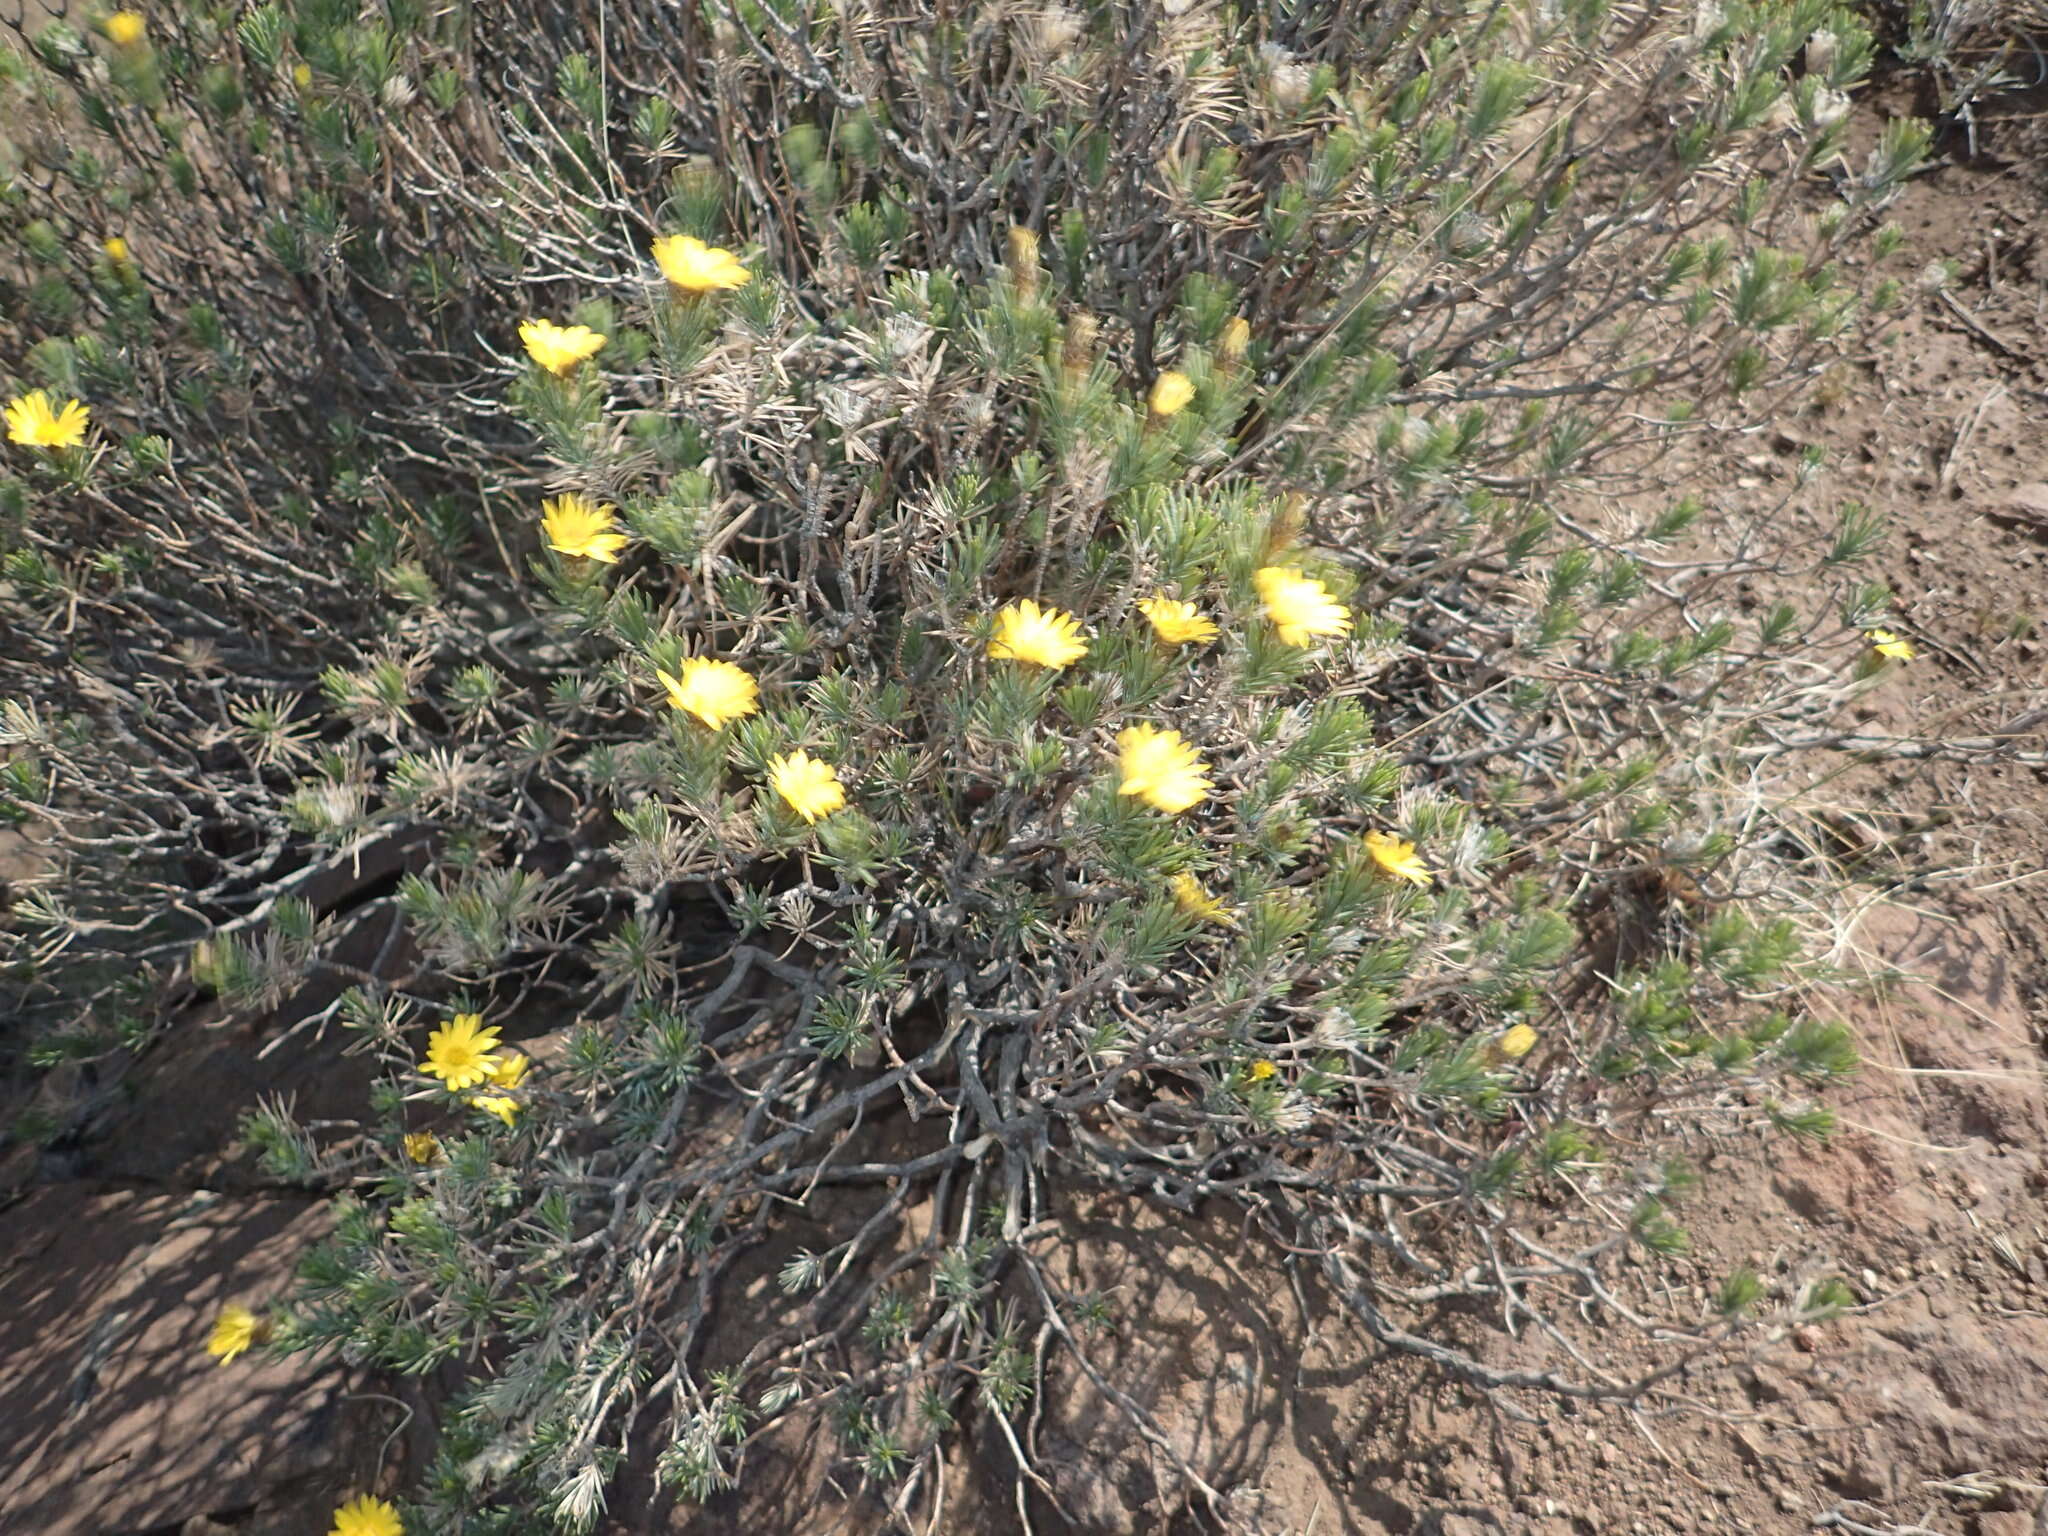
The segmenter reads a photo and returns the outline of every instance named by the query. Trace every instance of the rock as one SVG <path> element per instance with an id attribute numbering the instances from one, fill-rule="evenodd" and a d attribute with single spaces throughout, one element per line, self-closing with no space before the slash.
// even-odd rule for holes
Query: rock
<path id="1" fill-rule="evenodd" d="M 1781 1372 L 1759 1361 L 1751 1366 L 1750 1373 L 1751 1383 L 1758 1401 L 1765 1403 L 1783 1402 L 1794 1394 L 1795 1389 L 1790 1379 Z"/>
<path id="2" fill-rule="evenodd" d="M 1893 1465 L 1886 1457 L 1881 1443 L 1873 1432 L 1865 1431 L 1859 1438 L 1858 1447 L 1848 1459 L 1834 1486 L 1847 1498 L 1880 1504 L 1890 1500 L 1895 1490 L 1896 1475 Z"/>

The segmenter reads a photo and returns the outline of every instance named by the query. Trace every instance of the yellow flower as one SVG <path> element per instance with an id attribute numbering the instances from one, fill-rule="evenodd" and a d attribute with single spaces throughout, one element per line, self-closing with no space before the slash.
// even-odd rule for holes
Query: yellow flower
<path id="1" fill-rule="evenodd" d="M 11 400 L 3 410 L 10 440 L 27 446 L 61 448 L 75 447 L 82 442 L 89 424 L 89 411 L 80 401 L 70 398 L 59 410 L 48 392 L 39 389 Z"/>
<path id="2" fill-rule="evenodd" d="M 309 64 L 301 62 L 295 65 L 292 72 L 293 79 L 296 85 L 302 89 L 310 87 L 313 80 L 313 74 Z"/>
<path id="3" fill-rule="evenodd" d="M 1510 1060 L 1519 1060 L 1530 1052 L 1538 1042 L 1539 1037 L 1537 1031 L 1527 1024 L 1518 1024 L 1505 1031 L 1497 1043 L 1501 1055 Z"/>
<path id="4" fill-rule="evenodd" d="M 1254 573 L 1254 585 L 1263 604 L 1263 612 L 1274 624 L 1280 639 L 1290 646 L 1307 646 L 1315 637 L 1345 634 L 1353 627 L 1348 610 L 1333 599 L 1321 581 L 1304 576 L 1299 569 L 1290 567 L 1264 567 Z"/>
<path id="5" fill-rule="evenodd" d="M 628 535 L 618 531 L 612 506 L 597 503 L 579 494 L 572 493 L 543 501 L 543 532 L 550 548 L 574 557 L 587 558 L 604 563 L 617 563 L 619 551 L 628 543 Z"/>
<path id="6" fill-rule="evenodd" d="M 1148 403 L 1151 414 L 1161 418 L 1171 417 L 1186 407 L 1194 398 L 1195 388 L 1191 380 L 1183 373 L 1170 370 L 1158 374 L 1150 391 Z"/>
<path id="7" fill-rule="evenodd" d="M 1914 658 L 1916 651 L 1911 643 L 1890 631 L 1880 628 L 1867 631 L 1867 636 L 1879 656 L 1891 660 L 1906 661 Z"/>
<path id="8" fill-rule="evenodd" d="M 770 787 L 806 822 L 813 823 L 841 809 L 846 801 L 845 792 L 831 763 L 810 757 L 804 750 L 771 758 L 769 765 Z"/>
<path id="9" fill-rule="evenodd" d="M 257 1342 L 261 1324 L 255 1314 L 242 1306 L 230 1304 L 222 1308 L 205 1347 L 224 1367 Z"/>
<path id="10" fill-rule="evenodd" d="M 1245 1073 L 1247 1080 L 1251 1082 L 1259 1082 L 1269 1080 L 1276 1076 L 1278 1070 L 1275 1062 L 1269 1059 L 1259 1059 L 1250 1064 Z"/>
<path id="11" fill-rule="evenodd" d="M 103 241 L 103 249 L 108 258 L 117 265 L 127 265 L 131 259 L 130 248 L 123 237 L 113 236 Z"/>
<path id="12" fill-rule="evenodd" d="M 986 652 L 992 659 L 1014 659 L 1058 670 L 1087 655 L 1089 646 L 1081 636 L 1079 620 L 1054 607 L 1041 610 L 1032 599 L 1021 599 L 998 610 L 995 631 Z"/>
<path id="13" fill-rule="evenodd" d="M 1248 348 L 1251 336 L 1249 324 L 1242 316 L 1232 316 L 1224 325 L 1219 335 L 1216 348 L 1218 357 L 1226 363 L 1233 363 L 1242 358 Z"/>
<path id="14" fill-rule="evenodd" d="M 472 1107 L 499 1118 L 508 1127 L 513 1126 L 522 1105 L 510 1093 L 522 1084 L 531 1066 L 530 1059 L 515 1049 L 491 1057 L 487 1073 L 488 1083 L 500 1092 L 490 1093 L 473 1093 L 466 1096 L 466 1102 Z"/>
<path id="15" fill-rule="evenodd" d="M 1372 857 L 1381 870 L 1390 877 L 1406 880 L 1419 886 L 1429 886 L 1433 877 L 1415 850 L 1414 844 L 1391 834 L 1378 831 L 1368 831 L 1363 839 Z"/>
<path id="16" fill-rule="evenodd" d="M 485 1025 L 479 1014 L 459 1014 L 430 1034 L 424 1071 L 442 1079 L 445 1087 L 452 1091 L 474 1087 L 487 1080 L 499 1066 L 498 1058 L 492 1054 L 499 1044 L 499 1028 Z"/>
<path id="17" fill-rule="evenodd" d="M 522 1084 L 531 1066 L 530 1058 L 515 1049 L 499 1055 L 494 1066 L 490 1069 L 489 1078 L 493 1085 L 504 1090 L 516 1089 Z"/>
<path id="18" fill-rule="evenodd" d="M 1184 871 L 1171 876 L 1170 887 L 1177 908 L 1185 914 L 1202 921 L 1214 922 L 1224 926 L 1235 926 L 1233 919 L 1224 903 L 1209 892 L 1195 875 Z"/>
<path id="19" fill-rule="evenodd" d="M 683 661 L 676 677 L 657 668 L 655 673 L 666 689 L 673 708 L 694 716 L 715 731 L 730 721 L 758 712 L 759 689 L 755 679 L 740 667 L 722 660 L 694 658 Z"/>
<path id="20" fill-rule="evenodd" d="M 431 1130 L 404 1134 L 402 1139 L 403 1151 L 413 1163 L 423 1165 L 431 1164 L 440 1158 L 442 1149 L 437 1137 Z"/>
<path id="21" fill-rule="evenodd" d="M 1193 603 L 1168 598 L 1162 594 L 1139 602 L 1138 608 L 1150 622 L 1158 639 L 1166 644 L 1177 646 L 1208 641 L 1216 638 L 1219 633 L 1218 625 L 1203 615 Z"/>
<path id="22" fill-rule="evenodd" d="M 609 338 L 583 325 L 559 326 L 542 318 L 522 321 L 519 327 L 520 338 L 533 362 L 557 377 L 564 377 L 605 346 Z"/>
<path id="23" fill-rule="evenodd" d="M 653 243 L 653 256 L 664 276 L 679 290 L 695 293 L 745 286 L 751 279 L 749 271 L 731 251 L 709 246 L 688 234 L 658 237 Z"/>
<path id="24" fill-rule="evenodd" d="M 505 1095 L 489 1095 L 478 1094 L 469 1096 L 467 1102 L 473 1107 L 498 1117 L 507 1127 L 513 1126 L 520 1106 L 517 1100 Z"/>
<path id="25" fill-rule="evenodd" d="M 386 1501 L 365 1494 L 338 1507 L 335 1512 L 334 1522 L 328 1536 L 404 1536 L 403 1525 L 395 1507 Z"/>
<path id="26" fill-rule="evenodd" d="M 1170 814 L 1178 814 L 1204 801 L 1213 788 L 1200 755 L 1174 730 L 1161 731 L 1146 723 L 1126 728 L 1117 738 L 1120 754 L 1120 795 L 1140 797 L 1147 805 Z"/>
<path id="27" fill-rule="evenodd" d="M 119 47 L 133 47 L 143 42 L 148 34 L 145 18 L 137 11 L 117 11 L 106 18 L 104 29 L 107 37 Z"/>

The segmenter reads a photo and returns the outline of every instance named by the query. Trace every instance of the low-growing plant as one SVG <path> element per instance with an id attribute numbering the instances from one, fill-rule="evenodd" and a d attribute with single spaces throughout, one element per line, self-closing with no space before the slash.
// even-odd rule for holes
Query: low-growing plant
<path id="1" fill-rule="evenodd" d="M 1733 430 L 1799 405 L 1856 333 L 1904 301 L 1881 211 L 1926 144 L 1907 121 L 1851 162 L 1842 124 L 1870 39 L 1822 0 L 1685 8 L 1098 4 L 973 10 L 775 0 L 446 9 L 273 0 L 91 30 L 52 20 L 3 57 L 17 165 L 6 194 L 9 369 L 92 416 L 76 443 L 18 447 L 0 497 L 12 633 L 1 804 L 60 861 L 9 916 L 11 1006 L 44 1040 L 110 1069 L 158 1046 L 193 993 L 278 1021 L 288 1048 L 343 1030 L 378 1066 L 359 1124 L 308 1129 L 277 1099 L 251 1108 L 243 1139 L 271 1176 L 333 1191 L 335 1220 L 266 1344 L 460 1378 L 413 1512 L 429 1530 L 595 1529 L 628 1463 L 695 1501 L 732 1487 L 778 1425 L 817 1424 L 899 1518 L 934 1507 L 955 1425 L 1026 1414 L 1051 1342 L 1079 1363 L 1119 1302 L 1066 1293 L 1045 1260 L 1079 1191 L 1238 1213 L 1377 1339 L 1490 1390 L 1643 1400 L 1695 1361 L 1817 1310 L 1742 1271 L 1696 1317 L 1655 1316 L 1611 1277 L 1618 1254 L 1678 1255 L 1698 1131 L 1827 1132 L 1817 1086 L 1854 1069 L 1854 1044 L 1816 1005 L 1807 929 L 1832 893 L 1776 845 L 1773 792 L 1796 749 L 1902 648 L 1865 566 L 1883 531 L 1861 507 L 1815 532 L 1780 508 L 1740 515 L 1691 477 Z M 1432 1323 L 1456 1299 L 1534 1327 L 1526 1364 L 1486 1364 Z M 1561 1304 L 1662 1342 L 1656 1363 L 1628 1373 L 1553 1328 Z M 1784 600 L 1752 614 L 1741 586 L 1768 577 Z"/>

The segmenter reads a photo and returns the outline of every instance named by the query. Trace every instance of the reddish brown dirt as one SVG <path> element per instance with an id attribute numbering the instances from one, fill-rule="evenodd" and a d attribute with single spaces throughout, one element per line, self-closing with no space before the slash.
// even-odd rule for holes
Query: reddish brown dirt
<path id="1" fill-rule="evenodd" d="M 1705 1191 L 1683 1213 L 1696 1245 L 1688 1260 L 1630 1273 L 1631 1290 L 1695 1312 L 1723 1274 L 1747 1262 L 1783 1289 L 1807 1275 L 1845 1275 L 1864 1304 L 1848 1318 L 1793 1334 L 1694 1386 L 1700 1409 L 1656 1417 L 1524 1401 L 1521 1422 L 1414 1361 L 1388 1356 L 1226 1224 L 1185 1220 L 1119 1201 L 1078 1202 L 1048 1266 L 1066 1286 L 1109 1292 L 1122 1320 L 1091 1343 L 1100 1368 L 1219 1495 L 1213 1505 L 1055 1348 L 1028 1443 L 1044 1482 L 1026 1504 L 1037 1530 L 1315 1536 L 1865 1531 L 1891 1536 L 2048 1536 L 2048 1104 L 2041 1075 L 2048 1018 L 2048 785 L 2036 766 L 1878 755 L 1809 795 L 1867 845 L 1883 845 L 1867 909 L 1834 957 L 1854 976 L 1899 969 L 1919 979 L 1848 998 L 1869 1064 L 1835 1100 L 1844 1128 L 1831 1145 L 1709 1148 Z M 216 1197 L 74 1182 L 41 1185 L 0 1214 L 0 1437 L 27 1448 L 0 1470 L 0 1532 L 311 1532 L 374 1465 L 400 1415 L 389 1403 L 351 1402 L 337 1372 L 270 1367 L 236 1373 L 230 1393 L 200 1347 L 220 1301 L 281 1291 L 312 1215 L 300 1201 L 245 1190 Z M 1829 468 L 1797 498 L 1797 515 L 1822 519 L 1846 496 L 1884 510 L 1898 530 L 1888 574 L 1921 658 L 1884 681 L 1861 706 L 1873 735 L 2017 736 L 2031 753 L 2047 747 L 2048 629 L 2048 403 L 2048 186 L 2026 123 L 1987 126 L 1984 142 L 2011 160 L 1948 165 L 1908 186 L 1895 212 L 1916 254 L 1960 260 L 1957 284 L 1897 327 L 1833 402 L 1776 425 L 1739 464 L 1712 467 L 1711 491 L 1736 508 L 1778 495 L 1808 443 L 1828 450 Z M 229 1181 L 219 1153 L 251 1094 L 316 1085 L 260 1074 L 195 1117 L 180 1095 L 217 1082 L 218 1032 L 193 1030 L 200 1057 L 153 1066 L 98 1153 L 131 1180 Z M 812 1498 L 816 1444 L 764 1460 L 748 1503 L 676 1514 L 668 1529 L 816 1532 L 879 1529 L 872 1504 Z M 958 1462 L 941 1531 L 1017 1530 L 1007 1446 L 977 1440 Z M 1530 1351 L 1477 1316 L 1456 1324 L 1466 1348 L 1503 1363 Z M 15 1166 L 17 1180 L 63 1173 Z"/>
<path id="2" fill-rule="evenodd" d="M 325 1223 L 318 1206 L 305 1199 L 90 1187 L 74 1182 L 36 1188 L 5 1213 L 6 1249 L 0 1265 L 0 1417 L 11 1450 L 0 1470 L 0 1532 L 61 1534 L 173 1529 L 211 1515 L 262 1517 L 244 1528 L 284 1536 L 318 1536 L 332 1510 L 323 1491 L 359 1462 L 366 1474 L 383 1431 L 369 1402 L 351 1399 L 344 1374 L 331 1366 L 243 1361 L 224 1371 L 204 1350 L 214 1317 L 228 1301 L 260 1307 Z"/>
<path id="3" fill-rule="evenodd" d="M 2047 1124 L 2035 1033 L 1991 925 L 1885 907 L 1871 913 L 1855 943 L 1873 961 L 1911 962 L 1930 982 L 1896 988 L 1864 1021 L 1870 1068 L 1837 1102 L 1847 1128 L 1828 1148 L 1729 1149 L 1706 1159 L 1706 1194 L 1685 1209 L 1697 1252 L 1688 1260 L 1639 1272 L 1632 1289 L 1696 1308 L 1727 1269 L 1747 1261 L 1771 1281 L 1844 1274 L 1867 1305 L 1846 1319 L 1791 1335 L 1695 1387 L 1704 1409 L 1640 1420 L 1620 1410 L 1526 1403 L 1542 1422 L 1519 1423 L 1413 1361 L 1387 1357 L 1282 1272 L 1248 1264 L 1237 1232 L 1108 1206 L 1076 1212 L 1078 1238 L 1055 1265 L 1075 1288 L 1109 1289 L 1127 1302 L 1128 1323 L 1096 1348 L 1106 1378 L 1149 1405 L 1161 1430 L 1225 1498 L 1219 1519 L 1194 1518 L 1171 1466 L 1091 1384 L 1070 1370 L 1056 1373 L 1039 1449 L 1073 1528 L 1092 1532 L 1227 1529 L 1249 1533 L 1656 1533 L 1804 1531 L 1837 1512 L 1881 1531 L 1917 1526 L 1955 1536 L 2031 1533 L 2048 1446 L 2048 1275 L 2038 1229 Z M 1528 1362 L 1533 1352 L 1472 1319 L 1460 1340 L 1492 1363 Z"/>

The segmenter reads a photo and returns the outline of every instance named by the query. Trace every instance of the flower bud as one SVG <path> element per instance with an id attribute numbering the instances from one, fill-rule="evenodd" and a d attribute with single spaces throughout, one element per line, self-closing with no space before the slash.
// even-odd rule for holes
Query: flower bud
<path id="1" fill-rule="evenodd" d="M 1008 232 L 1006 262 L 1014 284 L 1021 295 L 1027 298 L 1034 296 L 1037 290 L 1039 277 L 1039 238 L 1034 232 L 1021 226 L 1012 226 Z"/>
<path id="2" fill-rule="evenodd" d="M 1226 321 L 1219 334 L 1216 349 L 1218 359 L 1226 364 L 1234 364 L 1241 360 L 1247 351 L 1251 334 L 1248 322 L 1241 316 L 1233 315 Z"/>
<path id="3" fill-rule="evenodd" d="M 1186 407 L 1194 399 L 1195 388 L 1191 380 L 1184 374 L 1177 371 L 1169 370 L 1158 375 L 1150 391 L 1148 403 L 1152 415 L 1161 418 L 1171 417 Z"/>
<path id="4" fill-rule="evenodd" d="M 1086 374 L 1094 362 L 1099 323 L 1091 314 L 1076 310 L 1068 319 L 1063 341 L 1061 358 L 1062 366 L 1070 382 L 1076 382 Z"/>

